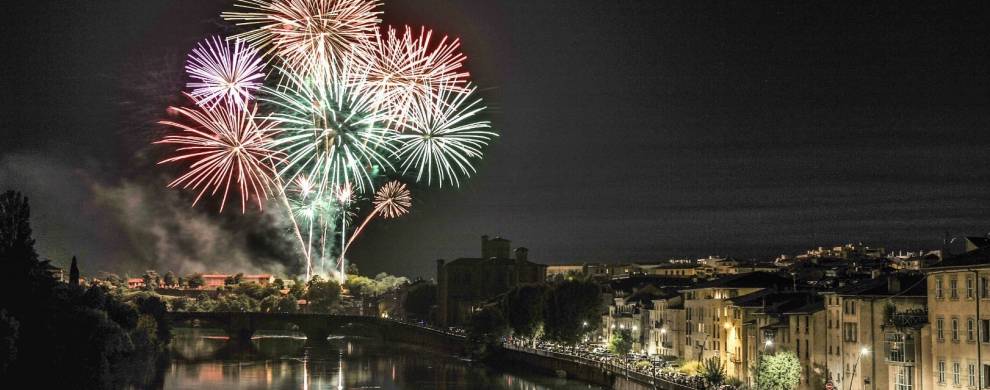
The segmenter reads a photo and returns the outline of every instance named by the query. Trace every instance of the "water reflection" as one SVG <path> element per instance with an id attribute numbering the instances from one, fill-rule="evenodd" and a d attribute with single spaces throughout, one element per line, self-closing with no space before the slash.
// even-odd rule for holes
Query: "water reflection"
<path id="1" fill-rule="evenodd" d="M 173 357 L 165 374 L 164 389 L 171 389 L 415 389 L 494 389 L 542 390 L 547 389 L 587 389 L 596 387 L 563 379 L 524 373 L 509 373 L 498 371 L 484 365 L 414 347 L 389 345 L 369 339 L 333 338 L 324 343 L 307 343 L 303 336 L 292 334 L 264 334 L 245 345 L 228 341 L 221 331 L 194 329 L 177 329 L 173 342 Z"/>

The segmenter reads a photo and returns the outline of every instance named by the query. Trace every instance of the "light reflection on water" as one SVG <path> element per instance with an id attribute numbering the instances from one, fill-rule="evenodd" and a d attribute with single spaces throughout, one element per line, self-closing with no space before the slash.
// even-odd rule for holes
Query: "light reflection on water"
<path id="1" fill-rule="evenodd" d="M 582 383 L 524 372 L 503 372 L 484 365 L 414 347 L 387 345 L 370 339 L 332 338 L 325 344 L 307 345 L 304 336 L 285 333 L 261 335 L 245 346 L 229 342 L 221 331 L 200 329 L 176 329 L 172 345 L 173 357 L 165 372 L 164 389 L 306 389 L 349 389 L 436 389 L 449 390 L 460 389 L 525 390 L 564 389 L 599 389 Z"/>

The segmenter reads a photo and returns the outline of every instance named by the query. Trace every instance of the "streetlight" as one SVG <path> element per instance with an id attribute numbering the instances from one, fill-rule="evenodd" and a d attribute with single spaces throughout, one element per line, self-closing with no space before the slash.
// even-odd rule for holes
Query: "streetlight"
<path id="1" fill-rule="evenodd" d="M 858 370 L 858 367 L 862 358 L 870 353 L 870 349 L 866 346 L 862 346 L 855 365 L 854 365 L 852 373 L 850 379 L 849 389 L 852 389 L 853 380 Z"/>

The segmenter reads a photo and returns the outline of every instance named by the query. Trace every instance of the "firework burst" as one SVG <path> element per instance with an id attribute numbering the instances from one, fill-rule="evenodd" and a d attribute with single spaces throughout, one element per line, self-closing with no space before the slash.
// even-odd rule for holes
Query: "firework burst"
<path id="1" fill-rule="evenodd" d="M 162 120 L 161 124 L 180 130 L 179 134 L 170 135 L 155 143 L 176 145 L 175 155 L 158 163 L 189 162 L 188 171 L 169 183 L 169 187 L 200 190 L 193 204 L 194 206 L 207 191 L 212 197 L 222 190 L 220 212 L 224 209 L 231 187 L 235 187 L 240 193 L 242 212 L 246 211 L 246 205 L 253 197 L 261 209 L 263 199 L 267 199 L 273 182 L 274 166 L 281 160 L 269 149 L 271 137 L 277 134 L 275 121 L 256 118 L 256 107 L 244 109 L 231 105 L 219 105 L 211 109 L 203 107 L 191 108 L 173 107 L 169 109 L 185 119 L 189 124 Z"/>
<path id="2" fill-rule="evenodd" d="M 373 201 L 374 209 L 368 214 L 364 220 L 353 233 L 344 247 L 345 252 L 353 242 L 362 232 L 368 223 L 376 217 L 380 216 L 386 219 L 398 218 L 408 213 L 412 203 L 411 193 L 407 188 L 406 184 L 393 180 L 382 186 L 376 193 Z"/>
<path id="3" fill-rule="evenodd" d="M 377 33 L 374 42 L 374 52 L 363 80 L 355 80 L 363 88 L 373 93 L 380 108 L 389 111 L 393 118 L 401 119 L 407 117 L 414 102 L 431 100 L 433 95 L 443 86 L 450 92 L 468 93 L 465 87 L 469 74 L 461 68 L 466 58 L 459 50 L 460 44 L 458 39 L 450 40 L 445 36 L 433 45 L 432 31 L 421 28 L 417 37 L 408 25 L 401 37 L 395 28 L 390 27 L 385 37 Z"/>
<path id="4" fill-rule="evenodd" d="M 483 148 L 498 135 L 490 130 L 490 122 L 475 118 L 484 109 L 479 98 L 471 100 L 475 88 L 468 86 L 468 92 L 462 93 L 456 89 L 441 88 L 440 92 L 431 100 L 415 102 L 410 111 L 411 116 L 405 131 L 395 136 L 399 144 L 396 154 L 401 161 L 400 169 L 403 174 L 415 171 L 417 181 L 425 180 L 429 186 L 435 181 L 442 187 L 446 183 L 456 186 L 460 185 L 459 176 L 467 177 L 475 172 L 473 162 L 483 157 Z"/>
<path id="5" fill-rule="evenodd" d="M 235 40 L 232 45 L 219 37 L 214 37 L 201 42 L 190 54 L 185 68 L 189 76 L 197 81 L 188 83 L 187 87 L 191 89 L 191 95 L 199 105 L 211 108 L 223 101 L 243 107 L 253 98 L 254 93 L 260 89 L 264 80 L 263 63 L 256 50 L 239 40 Z"/>
<path id="6" fill-rule="evenodd" d="M 373 0 L 236 0 L 235 5 L 239 10 L 220 14 L 222 18 L 253 29 L 234 36 L 255 45 L 266 49 L 266 53 L 278 57 L 288 66 L 298 70 L 307 70 L 314 64 L 324 63 L 337 64 L 349 56 L 364 58 L 368 56 L 368 49 L 378 27 L 381 3 Z"/>
<path id="7" fill-rule="evenodd" d="M 373 204 L 380 215 L 385 219 L 397 218 L 408 213 L 412 200 L 411 195 L 405 184 L 398 181 L 390 181 L 381 187 L 376 193 Z"/>
<path id="8" fill-rule="evenodd" d="M 328 68 L 308 76 L 282 71 L 287 81 L 284 85 L 266 90 L 271 97 L 264 99 L 278 109 L 272 117 L 279 121 L 280 138 L 273 143 L 273 147 L 285 155 L 285 163 L 280 172 L 289 182 L 301 175 L 306 175 L 313 181 L 314 189 L 318 195 L 346 186 L 354 186 L 355 192 L 364 192 L 372 186 L 372 175 L 375 170 L 381 168 L 391 169 L 392 165 L 387 158 L 394 152 L 393 133 L 385 127 L 386 117 L 374 107 L 371 99 L 339 80 L 346 79 L 333 68 Z"/>

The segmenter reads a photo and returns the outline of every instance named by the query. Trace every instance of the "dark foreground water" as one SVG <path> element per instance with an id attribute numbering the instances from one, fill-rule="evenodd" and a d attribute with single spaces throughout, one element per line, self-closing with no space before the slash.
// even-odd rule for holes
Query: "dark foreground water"
<path id="1" fill-rule="evenodd" d="M 164 371 L 164 389 L 449 389 L 507 389 L 530 390 L 555 389 L 600 389 L 587 384 L 528 372 L 506 372 L 478 363 L 416 347 L 401 345 L 388 345 L 368 339 L 354 338 L 332 339 L 321 345 L 308 345 L 304 338 L 290 334 L 266 334 L 254 339 L 250 345 L 233 345 L 218 331 L 195 329 L 175 329 L 172 350 L 172 359 Z"/>

